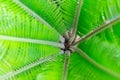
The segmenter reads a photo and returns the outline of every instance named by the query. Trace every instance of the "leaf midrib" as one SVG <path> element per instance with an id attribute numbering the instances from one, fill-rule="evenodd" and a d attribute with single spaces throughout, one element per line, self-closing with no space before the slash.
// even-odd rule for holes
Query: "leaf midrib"
<path id="1" fill-rule="evenodd" d="M 64 44 L 56 42 L 44 40 L 33 39 L 27 38 L 18 37 L 14 37 L 10 36 L 0 35 L 0 39 L 3 40 L 9 40 L 13 41 L 24 42 L 36 44 L 40 44 L 52 46 L 62 48 L 64 48 Z"/>
<path id="2" fill-rule="evenodd" d="M 30 9 L 18 0 L 14 0 L 15 3 L 20 6 L 31 15 L 34 17 L 47 26 L 55 30 L 60 36 L 61 37 L 62 37 L 60 33 L 55 29 L 45 20 L 39 15 L 37 13 Z"/>
<path id="3" fill-rule="evenodd" d="M 23 67 L 13 71 L 7 73 L 2 75 L 0 75 L 0 79 L 5 80 L 3 79 L 8 79 L 9 78 L 17 75 L 31 69 L 32 68 L 33 68 L 41 64 L 49 61 L 49 62 L 53 60 L 55 57 L 55 55 L 52 55 L 46 58 L 40 59 L 27 65 L 23 66 Z"/>
<path id="4" fill-rule="evenodd" d="M 51 27 L 51 25 L 49 25 L 49 23 L 46 22 L 44 19 L 39 16 L 36 13 L 34 13 L 34 11 L 32 11 L 32 12 L 31 11 L 28 11 L 31 12 L 32 14 L 35 14 L 34 16 L 45 24 Z M 111 25 L 112 23 L 108 24 Z M 102 32 L 103 30 L 98 33 Z M 86 39 L 82 40 L 85 41 Z M 93 34 L 93 36 L 96 36 Z M 54 29 L 55 31 L 56 29 Z M 22 4 L 24 6 L 24 5 Z M 24 8 L 26 7 L 26 6 Z M 30 10 L 29 8 L 28 8 Z M 15 0 L 16 1 L 16 0 Z M 19 2 L 19 1 L 18 2 Z M 33 13 L 32 12 L 33 12 Z M 39 18 L 40 18 L 40 19 Z M 116 22 L 116 21 L 115 21 Z M 57 31 L 58 32 L 58 31 Z M 86 35 L 85 35 L 86 36 Z"/>

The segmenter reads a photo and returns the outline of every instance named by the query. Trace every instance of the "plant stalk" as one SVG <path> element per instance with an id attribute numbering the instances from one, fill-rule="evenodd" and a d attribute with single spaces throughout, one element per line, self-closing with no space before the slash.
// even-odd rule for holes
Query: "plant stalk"
<path id="1" fill-rule="evenodd" d="M 99 69 L 112 76 L 116 78 L 120 79 L 120 74 L 115 73 L 106 68 L 98 63 L 85 53 L 85 52 L 78 48 L 74 47 L 71 48 L 80 54 L 79 55 L 86 59 L 87 61 Z"/>
<path id="2" fill-rule="evenodd" d="M 65 51 L 67 52 L 64 54 L 66 54 L 64 63 L 64 67 L 63 70 L 64 68 L 63 72 L 63 76 L 62 80 L 67 80 L 68 69 L 69 65 L 70 53 L 69 51 Z"/>
<path id="3" fill-rule="evenodd" d="M 78 3 L 76 10 L 76 11 L 73 24 L 72 26 L 73 30 L 72 28 L 72 33 L 70 38 L 68 42 L 69 43 L 71 44 L 74 40 L 76 35 L 77 28 L 80 15 L 80 13 L 82 6 L 83 0 L 79 0 Z"/>
<path id="4" fill-rule="evenodd" d="M 82 37 L 76 42 L 71 45 L 73 46 L 86 40 L 89 38 L 91 38 L 91 37 L 96 35 L 101 32 L 109 28 L 110 26 L 111 25 L 112 25 L 120 21 L 120 16 L 116 18 L 109 21 L 107 21 L 102 25 L 94 30 L 89 32 L 89 33 Z"/>

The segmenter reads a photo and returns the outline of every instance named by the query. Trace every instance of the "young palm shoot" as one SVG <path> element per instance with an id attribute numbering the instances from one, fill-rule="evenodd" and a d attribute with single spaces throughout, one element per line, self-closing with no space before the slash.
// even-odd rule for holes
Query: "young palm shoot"
<path id="1" fill-rule="evenodd" d="M 85 35 L 83 37 L 79 38 L 76 33 L 77 31 L 77 27 L 79 23 L 79 19 L 82 6 L 83 0 L 76 0 L 78 1 L 76 5 L 76 9 L 74 18 L 72 26 L 71 32 L 65 32 L 67 33 L 63 36 L 61 35 L 61 31 L 59 31 L 59 25 L 57 29 L 56 26 L 52 25 L 52 23 L 56 25 L 60 22 L 62 22 L 61 24 L 63 27 L 64 29 L 64 22 L 63 17 L 64 16 L 69 19 L 71 19 L 66 16 L 68 15 L 63 15 L 64 12 L 64 9 L 63 12 L 63 13 L 59 13 L 60 12 L 62 11 L 59 7 L 57 7 L 61 5 L 57 4 L 58 1 L 57 0 L 53 0 L 54 1 L 54 5 L 53 5 L 52 1 L 48 0 L 48 4 L 47 1 L 43 0 L 43 2 L 40 1 L 40 4 L 46 4 L 47 6 L 47 7 L 44 8 L 42 5 L 43 9 L 46 9 L 46 11 L 42 11 L 42 7 L 39 11 L 34 10 L 34 7 L 30 6 L 30 4 L 27 5 L 27 2 L 32 3 L 27 0 L 13 0 L 16 3 L 23 8 L 21 10 L 23 9 L 35 18 L 37 19 L 35 23 L 33 24 L 37 24 L 37 21 L 41 22 L 40 23 L 40 25 L 45 25 L 40 27 L 42 31 L 44 26 L 45 28 L 46 29 L 48 29 L 45 26 L 52 27 L 54 27 L 56 32 L 59 34 L 61 40 L 59 41 L 64 41 L 59 43 L 58 44 L 59 39 L 57 40 L 55 41 L 57 42 L 52 41 L 52 37 L 49 41 L 49 39 L 47 39 L 48 35 L 45 34 L 46 38 L 45 36 L 46 39 L 34 39 L 28 38 L 14 37 L 10 36 L 11 34 L 8 36 L 0 35 L 0 39 L 13 41 L 20 42 L 35 44 L 46 45 L 46 49 L 48 46 L 48 48 L 52 46 L 61 49 L 63 52 L 64 50 L 65 58 L 63 68 L 62 80 L 67 80 L 67 76 L 69 71 L 68 72 L 69 66 L 70 56 L 74 49 L 74 51 L 75 51 L 81 56 L 94 66 L 98 68 L 108 74 L 115 77 L 120 79 L 120 75 L 116 73 L 111 71 L 98 63 L 83 51 L 75 46 L 77 45 L 83 41 L 87 40 L 87 39 L 92 37 L 99 33 L 100 33 L 110 27 L 110 25 L 112 25 L 120 21 L 120 15 L 117 17 L 113 19 L 107 21 L 94 30 L 91 31 Z M 0 79 L 2 80 L 10 78 L 24 72 L 25 71 L 30 70 L 30 69 L 39 65 L 45 63 L 49 61 L 51 61 L 57 56 L 53 55 L 50 56 L 46 54 L 47 58 L 43 58 L 35 61 L 28 65 L 27 64 L 23 67 L 16 70 L 10 71 L 10 72 L 0 76 Z M 42 12 L 50 13 L 52 13 L 48 15 L 50 16 L 45 15 L 46 18 L 49 17 L 48 20 L 45 19 Z M 19 15 L 22 15 L 27 21 L 27 17 L 29 19 L 28 15 L 25 14 L 25 17 L 24 15 L 19 13 Z M 13 10 L 14 14 L 15 13 L 20 12 L 18 11 L 16 9 L 17 8 L 19 11 L 19 8 L 17 7 L 16 7 L 14 12 L 14 8 Z M 51 15 L 57 14 L 58 14 L 58 12 L 60 16 L 56 15 L 59 16 L 55 18 L 51 18 L 54 17 Z M 56 21 L 56 23 L 50 22 L 47 21 L 52 20 L 53 20 L 55 19 Z M 48 5 L 49 4 L 52 4 L 50 7 L 52 8 L 49 8 Z M 43 48 L 45 47 L 43 46 L 42 48 L 42 46 L 38 49 Z M 67 12 L 64 13 L 71 13 L 69 11 Z M 30 22 L 32 19 L 34 18 L 30 18 Z M 29 28 L 31 28 L 32 27 L 30 25 Z M 56 18 L 57 19 L 59 20 L 57 22 Z M 66 1 L 66 3 L 70 3 L 68 2 Z M 3 12 L 5 12 L 4 10 L 3 8 Z M 34 26 L 37 28 L 38 24 L 37 26 Z M 3 3 L 3 1 L 0 1 L 1 2 Z M 1 6 L 5 7 L 4 5 Z M 38 0 L 34 1 L 37 2 L 37 1 Z M 63 6 L 61 8 L 63 9 L 65 8 L 62 8 Z M 72 10 L 71 9 L 71 8 L 68 9 Z M 12 10 L 12 9 L 10 10 L 11 12 Z M 41 13 L 36 13 L 39 12 L 40 12 Z M 5 18 L 6 20 L 8 19 L 6 18 Z M 7 22 L 5 22 L 5 23 L 9 23 Z M 9 51 L 7 51 L 7 52 L 11 52 Z M 39 52 L 42 53 L 42 51 Z M 26 4 L 22 4 L 25 3 L 26 3 Z M 63 22 L 62 21 L 60 20 L 63 20 Z M 22 24 L 17 24 L 20 25 Z M 66 27 L 65 30 L 67 29 Z M 5 2 L 7 2 L 6 0 Z M 73 3 L 72 5 L 74 5 Z M 0 14 L 2 14 L 1 12 Z M 72 14 L 68 14 L 70 15 Z M 3 21 L 4 23 L 4 19 Z M 29 29 L 31 30 L 33 29 Z M 48 30 L 44 30 L 46 31 Z M 41 34 L 43 34 L 42 32 Z M 6 52 L 6 48 L 5 50 Z M 49 52 L 48 50 L 47 52 Z M 37 51 L 36 53 L 38 53 Z M 44 57 L 43 55 L 42 57 Z M 9 3 L 9 0 L 8 1 Z M 39 7 L 38 8 L 39 10 Z M 6 9 L 7 11 L 7 8 Z M 31 23 L 32 25 L 32 22 Z M 26 52 L 27 54 L 27 51 Z M 101 78 L 101 75 L 100 76 Z"/>

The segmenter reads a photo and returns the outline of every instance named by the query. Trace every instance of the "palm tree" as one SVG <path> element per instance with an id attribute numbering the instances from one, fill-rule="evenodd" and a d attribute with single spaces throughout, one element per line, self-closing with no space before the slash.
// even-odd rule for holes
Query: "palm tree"
<path id="1" fill-rule="evenodd" d="M 120 78 L 120 33 L 119 28 L 120 30 L 120 0 L 63 0 L 0 0 L 0 80 L 119 80 Z"/>

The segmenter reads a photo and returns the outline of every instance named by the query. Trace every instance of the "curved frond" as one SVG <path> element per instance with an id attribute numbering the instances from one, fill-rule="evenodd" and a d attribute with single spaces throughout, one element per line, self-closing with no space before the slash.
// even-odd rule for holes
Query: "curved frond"
<path id="1" fill-rule="evenodd" d="M 9 79 L 13 79 L 17 80 L 18 78 L 11 73 L 13 73 L 17 71 L 22 74 L 19 75 L 32 75 L 34 76 L 30 78 L 31 80 L 35 79 L 37 75 L 36 72 L 32 74 L 31 74 L 30 70 L 29 72 L 23 70 L 27 68 L 25 67 L 28 66 L 39 60 L 46 58 L 51 55 L 58 55 L 58 54 L 60 50 L 61 49 L 56 46 L 61 45 L 65 46 L 63 44 L 59 43 L 60 39 L 60 35 L 53 29 L 44 24 L 29 14 L 12 1 L 10 0 L 0 0 L 0 80 L 5 75 L 10 72 L 13 76 L 9 77 Z M 18 70 L 22 68 L 23 72 Z M 21 78 L 19 79 L 23 80 L 22 76 L 20 76 Z M 41 67 L 37 68 L 40 69 L 40 68 Z M 6 76 L 5 76 L 6 78 L 8 77 Z M 16 72 L 15 74 L 17 74 Z"/>
<path id="2" fill-rule="evenodd" d="M 118 44 L 109 42 L 101 39 L 98 37 L 94 37 L 91 39 L 87 40 L 87 41 L 82 43 L 82 44 L 79 45 L 79 49 L 80 47 L 83 51 L 87 53 L 87 55 L 88 55 L 97 62 L 108 69 L 120 75 L 120 71 L 119 68 L 120 68 L 119 64 L 120 56 L 119 57 L 120 53 L 120 46 Z"/>
<path id="3" fill-rule="evenodd" d="M 62 66 L 60 65 L 63 65 L 63 61 L 61 60 L 63 60 L 63 56 L 53 56 L 53 55 L 46 58 L 42 59 L 41 59 L 30 64 L 20 68 L 11 72 L 10 72 L 3 76 L 0 76 L 0 79 L 6 79 L 19 80 L 23 80 L 27 79 L 32 80 L 39 80 L 43 79 L 44 80 L 48 80 L 50 79 L 49 76 L 51 76 L 51 79 L 52 80 L 61 80 L 62 78 L 61 79 L 62 75 Z"/>
<path id="4" fill-rule="evenodd" d="M 0 79 L 4 80 L 2 79 L 8 79 L 13 77 L 17 75 L 17 76 L 22 73 L 25 72 L 26 72 L 32 68 L 37 67 L 35 66 L 41 65 L 41 64 L 49 61 L 53 59 L 55 56 L 49 56 L 49 57 L 41 59 L 32 63 L 30 63 L 30 64 L 25 66 L 21 68 L 19 68 L 16 70 L 14 70 L 5 74 L 1 76 L 0 75 Z"/>
<path id="5" fill-rule="evenodd" d="M 55 28 L 59 33 L 64 34 L 66 33 L 64 32 L 71 29 L 75 14 L 75 12 L 77 4 L 77 0 L 71 0 L 73 1 L 69 0 L 15 0 L 16 2 L 21 4 L 21 3 L 26 6 L 30 9 L 31 9 L 32 12 L 36 14 L 40 17 L 51 26 Z M 23 5 L 22 7 L 24 8 Z M 33 15 L 34 17 L 34 14 Z"/>
<path id="6" fill-rule="evenodd" d="M 71 58 L 71 66 L 69 70 L 69 74 L 68 78 L 76 80 L 82 79 L 85 80 L 106 80 L 104 79 L 111 80 L 119 80 L 120 72 L 119 67 L 120 69 L 119 62 L 120 56 L 119 58 L 120 50 L 120 44 L 119 46 L 120 41 L 120 37 L 119 35 L 120 33 L 119 28 L 120 30 L 119 24 L 120 26 L 120 22 L 116 21 L 115 20 L 115 24 L 110 23 L 109 26 L 108 24 L 109 29 L 102 31 L 98 30 L 98 32 L 100 31 L 100 34 L 95 35 L 94 32 L 92 35 L 94 36 L 88 40 L 84 39 L 83 41 L 85 42 L 80 42 L 82 43 L 77 46 L 81 49 L 91 58 L 96 62 L 101 65 L 105 68 L 118 75 L 118 77 L 105 72 L 103 71 L 105 70 L 100 70 L 100 69 L 92 65 L 92 63 L 86 60 L 80 56 L 79 58 L 77 54 L 70 55 L 74 58 Z M 87 36 L 86 34 L 89 32 L 91 32 L 98 28 L 102 24 L 115 18 L 120 16 L 120 7 L 119 5 L 120 1 L 118 0 L 103 0 L 105 1 L 99 0 L 94 0 L 92 1 L 88 0 L 84 0 L 83 5 L 81 12 L 80 19 L 77 32 L 80 36 Z M 93 5 L 97 5 L 98 6 L 93 6 Z M 73 78 L 69 77 L 72 76 L 73 76 Z M 75 60 L 79 60 L 80 61 L 78 61 Z M 80 22 L 81 21 L 82 19 L 82 22 Z M 73 75 L 74 74 L 76 75 Z"/>
<path id="7" fill-rule="evenodd" d="M 68 76 L 68 80 L 106 80 L 104 79 L 111 80 L 119 80 L 119 79 L 108 74 L 96 67 L 90 63 L 85 59 L 82 57 L 77 53 L 73 53 L 71 56 L 69 69 L 68 72 L 69 70 Z M 101 60 L 102 62 L 102 59 Z"/>
<path id="8" fill-rule="evenodd" d="M 90 31 L 94 30 L 95 29 L 101 25 L 102 24 L 106 22 L 107 21 L 109 21 L 120 15 L 120 7 L 119 5 L 120 1 L 118 0 L 103 0 L 105 1 L 99 0 L 94 0 L 92 1 L 88 0 L 84 0 L 83 5 L 81 12 L 80 19 L 82 22 L 79 22 L 78 29 L 78 33 L 81 37 L 82 36 L 89 32 Z M 110 39 L 110 37 L 113 33 L 116 33 L 116 28 L 118 29 L 119 27 L 120 26 L 116 25 L 118 27 L 116 27 L 110 28 L 107 32 L 106 30 L 105 35 L 109 35 L 109 37 L 106 38 Z M 93 5 L 97 5 L 98 6 L 93 6 Z M 109 25 L 112 26 L 114 25 Z M 116 35 L 118 35 L 117 33 Z M 118 34 L 118 31 L 117 32 Z M 104 33 L 103 34 L 104 36 Z"/>
<path id="9" fill-rule="evenodd" d="M 94 79 L 101 80 L 102 80 L 103 77 L 103 79 L 114 80 L 119 80 L 120 72 L 119 68 L 120 68 L 119 64 L 120 58 L 120 48 L 119 44 L 109 42 L 98 37 L 94 37 L 80 44 L 79 47 L 80 48 L 87 53 L 88 57 L 89 56 L 96 62 L 105 68 L 111 71 L 107 75 L 105 74 L 108 72 L 104 72 L 105 71 L 100 69 L 101 72 L 100 73 L 99 70 L 95 70 L 97 69 L 95 68 L 99 69 L 98 67 L 94 68 L 96 67 L 92 68 L 95 69 L 93 70 L 91 68 L 89 69 L 93 71 L 89 71 L 91 72 L 91 73 L 86 76 L 91 76 L 90 74 L 93 74 Z M 111 72 L 112 72 L 112 73 L 116 73 L 112 75 L 111 76 Z M 86 66 L 87 62 L 86 64 L 85 63 L 82 63 L 85 64 L 84 66 L 82 67 Z M 94 70 L 98 71 L 99 72 L 93 72 L 96 71 Z M 84 72 L 87 74 L 87 71 Z M 81 59 L 80 63 L 82 61 Z M 110 76 L 107 76 L 108 75 Z M 102 78 L 101 77 L 102 75 Z"/>
<path id="10" fill-rule="evenodd" d="M 42 72 L 37 75 L 36 80 L 51 80 L 49 79 L 54 80 L 62 80 L 62 76 L 63 66 L 64 62 L 63 64 L 63 59 L 64 57 L 60 55 L 61 56 L 57 56 L 54 61 L 51 62 L 42 66 L 41 70 Z"/>
<path id="11" fill-rule="evenodd" d="M 21 80 L 59 80 L 63 79 L 72 80 L 119 80 L 120 76 L 120 22 L 118 22 L 120 19 L 120 0 L 91 0 L 93 1 L 87 0 L 11 0 L 0 0 L 0 79 Z M 75 34 L 77 29 L 77 33 L 80 37 L 82 36 L 83 41 L 77 46 L 77 49 L 74 49 L 72 44 L 66 47 L 67 38 L 65 43 L 61 39 L 64 34 L 68 31 L 68 35 L 72 38 L 67 40 L 71 42 L 75 42 L 79 38 L 73 39 L 77 36 Z M 70 57 L 65 57 L 61 55 L 57 55 L 60 53 L 60 49 L 67 50 L 71 51 Z M 112 21 L 103 25 L 110 27 L 110 29 L 104 30 L 100 28 L 101 24 L 105 23 L 107 21 Z M 83 5 L 82 8 L 78 1 L 83 1 Z M 71 37 L 71 32 L 70 32 L 73 28 L 72 35 L 74 37 Z M 75 25 L 79 28 L 75 28 L 71 25 Z M 96 33 L 95 30 L 99 32 L 99 34 Z M 65 58 L 65 63 L 63 62 Z M 90 37 L 90 39 L 86 39 Z M 78 4 L 78 9 L 77 7 Z M 80 18 L 79 16 L 80 13 Z M 69 63 L 69 68 L 68 66 Z"/>

